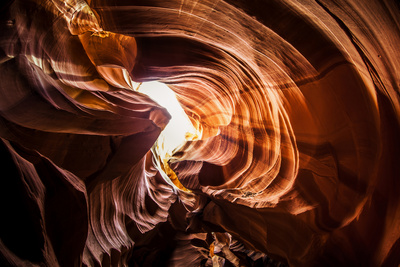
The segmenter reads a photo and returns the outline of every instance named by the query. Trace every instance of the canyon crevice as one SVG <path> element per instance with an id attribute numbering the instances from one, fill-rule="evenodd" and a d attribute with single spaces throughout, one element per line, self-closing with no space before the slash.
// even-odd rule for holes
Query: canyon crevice
<path id="1" fill-rule="evenodd" d="M 1 193 L 0 266 L 398 266 L 400 262 L 400 125 L 400 5 L 395 1 L 315 0 L 254 1 L 234 0 L 87 0 L 9 0 L 2 3 L 0 21 L 0 152 L 2 156 Z M 151 81 L 161 82 L 172 90 L 195 130 L 172 152 L 164 153 L 163 142 L 157 140 L 172 118 L 167 109 L 139 90 L 142 85 Z"/>

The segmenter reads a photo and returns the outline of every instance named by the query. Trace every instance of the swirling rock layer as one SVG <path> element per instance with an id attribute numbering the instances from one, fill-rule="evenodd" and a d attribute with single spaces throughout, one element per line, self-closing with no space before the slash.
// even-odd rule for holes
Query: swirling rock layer
<path id="1" fill-rule="evenodd" d="M 58 0 L 17 0 L 4 2 L 1 9 L 0 72 L 0 128 L 2 163 L 0 250 L 1 265 L 56 266 L 243 266 L 277 265 L 304 266 L 396 266 L 400 263 L 400 168 L 396 161 L 400 155 L 399 101 L 400 31 L 399 7 L 395 1 L 310 1 L 170 0 L 166 1 Z M 164 108 L 137 90 L 141 82 L 156 80 L 165 83 L 174 91 L 179 102 L 201 137 L 184 143 L 163 161 L 153 145 L 171 117 Z"/>

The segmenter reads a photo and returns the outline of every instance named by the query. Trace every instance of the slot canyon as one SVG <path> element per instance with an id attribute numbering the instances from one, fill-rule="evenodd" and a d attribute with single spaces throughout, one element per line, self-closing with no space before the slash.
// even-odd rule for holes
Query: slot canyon
<path id="1" fill-rule="evenodd" d="M 339 266 L 400 266 L 400 4 L 395 0 L 145 0 L 2 0 L 0 21 L 0 119 L 1 187 L 0 266 Z"/>

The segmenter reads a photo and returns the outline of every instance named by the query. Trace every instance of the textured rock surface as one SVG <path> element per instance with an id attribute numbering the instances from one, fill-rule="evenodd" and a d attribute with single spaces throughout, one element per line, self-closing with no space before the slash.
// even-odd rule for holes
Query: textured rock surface
<path id="1" fill-rule="evenodd" d="M 396 1 L 330 1 L 156 0 L 136 1 L 94 0 L 86 2 L 79 0 L 16 0 L 2 2 L 0 21 L 0 152 L 2 156 L 1 192 L 0 265 L 27 266 L 275 266 L 283 263 L 292 266 L 397 266 L 400 262 L 400 168 L 397 161 L 400 155 L 399 101 L 400 73 L 400 9 Z M 168 112 L 147 96 L 136 91 L 140 82 L 160 80 L 173 90 L 189 118 L 203 135 L 199 140 L 188 141 L 169 158 L 168 164 L 182 186 L 180 190 L 157 169 L 160 158 L 152 146 L 170 119 Z"/>

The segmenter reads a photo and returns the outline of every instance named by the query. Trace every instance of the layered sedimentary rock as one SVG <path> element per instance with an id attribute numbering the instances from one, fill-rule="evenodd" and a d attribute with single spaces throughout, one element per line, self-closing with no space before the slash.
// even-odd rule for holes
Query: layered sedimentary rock
<path id="1" fill-rule="evenodd" d="M 256 266 L 397 266 L 400 262 L 400 168 L 396 161 L 400 155 L 399 103 L 400 69 L 400 11 L 395 1 L 316 1 L 166 0 L 129 1 L 95 0 L 43 1 L 16 0 L 3 3 L 1 8 L 0 53 L 0 130 L 2 158 L 0 252 L 0 265 L 55 266 Z M 186 114 L 200 135 L 190 138 L 169 155 L 160 155 L 156 140 L 171 118 L 168 111 L 139 90 L 141 82 L 161 81 L 172 89 Z"/>

